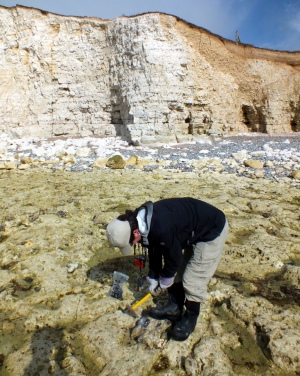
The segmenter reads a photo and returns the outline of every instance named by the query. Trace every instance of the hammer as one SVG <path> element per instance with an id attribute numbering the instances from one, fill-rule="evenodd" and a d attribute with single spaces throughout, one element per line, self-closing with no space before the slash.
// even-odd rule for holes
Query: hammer
<path id="1" fill-rule="evenodd" d="M 153 294 L 149 293 L 142 298 L 142 299 L 137 302 L 132 306 L 131 307 L 128 303 L 126 306 L 126 307 L 131 314 L 135 317 L 137 318 L 139 317 L 135 310 L 137 308 L 152 296 L 152 295 Z"/>

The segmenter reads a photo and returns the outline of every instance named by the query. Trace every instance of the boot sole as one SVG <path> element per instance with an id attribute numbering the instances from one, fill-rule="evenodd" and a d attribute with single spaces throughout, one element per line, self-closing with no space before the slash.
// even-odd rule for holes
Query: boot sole
<path id="1" fill-rule="evenodd" d="M 171 338 L 176 341 L 184 341 L 188 339 L 191 333 L 190 332 L 187 336 L 183 337 L 179 337 L 175 335 L 173 335 L 175 334 L 171 332 Z"/>
<path id="2" fill-rule="evenodd" d="M 189 337 L 189 335 L 186 337 L 185 338 L 177 337 L 171 335 L 171 337 L 174 341 L 181 342 L 182 342 L 188 339 Z"/>

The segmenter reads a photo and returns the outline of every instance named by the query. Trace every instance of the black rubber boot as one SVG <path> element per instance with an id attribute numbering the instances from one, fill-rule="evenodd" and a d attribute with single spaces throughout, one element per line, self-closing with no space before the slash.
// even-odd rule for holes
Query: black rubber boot
<path id="1" fill-rule="evenodd" d="M 200 303 L 198 302 L 189 301 L 187 300 L 185 306 L 186 304 L 186 310 L 182 318 L 173 328 L 171 332 L 171 337 L 175 340 L 179 341 L 183 341 L 187 339 L 192 332 L 194 331 L 200 311 Z"/>
<path id="2" fill-rule="evenodd" d="M 185 295 L 183 287 L 182 282 L 180 282 L 172 285 L 168 290 L 168 295 L 169 299 L 167 304 L 163 306 L 150 308 L 149 312 L 149 316 L 155 319 L 161 320 L 166 319 L 171 321 L 175 321 L 179 320 L 182 316 L 182 312 L 185 298 Z"/>

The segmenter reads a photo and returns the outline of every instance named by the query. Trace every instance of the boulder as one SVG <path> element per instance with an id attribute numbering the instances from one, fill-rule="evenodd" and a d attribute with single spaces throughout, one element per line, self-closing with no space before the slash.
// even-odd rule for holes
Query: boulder
<path id="1" fill-rule="evenodd" d="M 299 180 L 300 180 L 300 170 L 295 170 L 293 171 L 292 171 L 291 175 L 294 179 Z"/>
<path id="2" fill-rule="evenodd" d="M 106 167 L 113 169 L 124 169 L 126 162 L 121 155 L 116 155 L 108 159 L 107 164 L 106 162 Z"/>
<path id="3" fill-rule="evenodd" d="M 249 160 L 245 160 L 244 163 L 245 166 L 248 167 L 255 169 L 262 169 L 264 167 L 264 163 L 260 161 L 256 160 L 250 159 Z"/>

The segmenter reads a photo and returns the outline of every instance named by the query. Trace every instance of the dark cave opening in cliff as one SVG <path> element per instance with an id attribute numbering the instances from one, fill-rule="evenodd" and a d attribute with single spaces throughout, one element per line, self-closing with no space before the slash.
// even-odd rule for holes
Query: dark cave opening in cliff
<path id="1" fill-rule="evenodd" d="M 242 108 L 243 122 L 247 127 L 249 131 L 249 132 L 266 133 L 267 133 L 267 131 L 266 116 L 264 115 L 263 108 L 261 107 L 255 107 L 248 105 L 242 105 Z"/>

